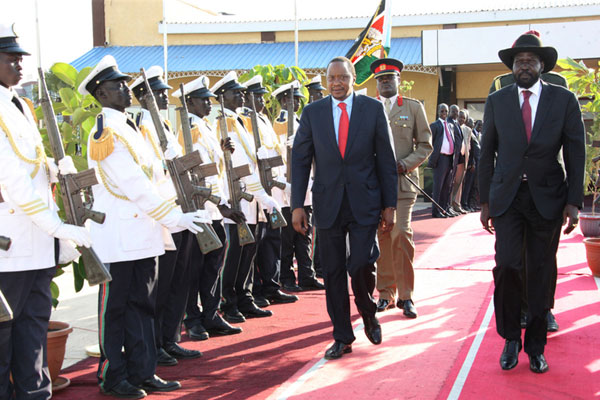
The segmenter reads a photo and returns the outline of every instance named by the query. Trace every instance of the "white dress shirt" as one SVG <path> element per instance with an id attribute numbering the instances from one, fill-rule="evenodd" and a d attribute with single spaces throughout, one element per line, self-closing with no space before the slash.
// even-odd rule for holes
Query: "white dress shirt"
<path id="1" fill-rule="evenodd" d="M 521 109 L 524 101 L 523 91 L 527 90 L 531 92 L 529 99 L 530 109 L 531 107 L 532 126 L 531 128 L 533 132 L 533 126 L 535 122 L 536 114 L 538 106 L 542 88 L 541 82 L 539 79 L 533 86 L 527 89 L 520 87 L 518 87 L 519 104 Z"/>
<path id="2" fill-rule="evenodd" d="M 348 116 L 348 121 L 350 121 L 351 115 L 352 106 L 354 97 L 354 93 L 353 93 L 342 101 L 337 100 L 331 96 L 332 102 L 332 107 L 334 128 L 335 130 L 336 141 L 339 145 L 338 135 L 339 129 L 339 121 L 342 114 L 342 109 L 337 105 L 343 102 L 346 104 L 346 109 Z"/>

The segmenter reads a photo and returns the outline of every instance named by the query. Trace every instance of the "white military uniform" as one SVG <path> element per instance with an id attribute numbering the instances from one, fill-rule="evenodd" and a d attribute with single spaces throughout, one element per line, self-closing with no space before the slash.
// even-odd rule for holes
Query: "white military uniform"
<path id="1" fill-rule="evenodd" d="M 135 121 L 149 148 L 153 158 L 153 178 L 156 183 L 158 191 L 163 199 L 175 204 L 177 196 L 173 183 L 169 175 L 165 170 L 164 156 L 156 130 L 150 112 L 143 108 L 137 115 Z M 165 126 L 165 134 L 169 143 L 175 150 L 179 156 L 183 155 L 181 146 L 177 142 L 177 140 L 170 127 L 170 123 L 163 119 L 163 123 Z M 176 226 L 167 230 L 171 233 L 177 233 L 186 229 Z M 171 243 L 166 239 L 165 244 L 168 250 L 172 250 Z M 181 207 L 177 205 L 177 209 L 181 211 Z"/>
<path id="2" fill-rule="evenodd" d="M 248 224 L 255 224 L 258 222 L 267 222 L 262 212 L 258 216 L 256 202 L 262 203 L 266 203 L 265 199 L 270 197 L 265 191 L 261 184 L 256 161 L 256 152 L 254 142 L 251 135 L 247 131 L 240 116 L 232 110 L 225 109 L 226 118 L 228 131 L 228 135 L 234 144 L 236 150 L 231 156 L 233 167 L 241 166 L 247 164 L 250 168 L 251 174 L 240 179 L 246 186 L 246 190 L 254 196 L 253 202 L 249 202 L 242 199 L 240 203 L 242 211 L 245 214 Z M 219 131 L 219 119 L 217 119 L 213 129 Z M 224 223 L 234 224 L 234 222 L 226 218 Z M 229 198 L 228 186 L 226 188 L 226 194 Z"/>
<path id="3" fill-rule="evenodd" d="M 56 213 L 57 207 L 52 196 L 47 169 L 47 160 L 45 155 L 41 137 L 29 108 L 25 102 L 18 98 L 13 90 L 0 85 L 0 188 L 4 201 L 0 205 L 0 235 L 6 236 L 12 239 L 11 248 L 7 251 L 0 251 L 0 272 L 36 270 L 55 266 L 54 239 L 52 233 L 62 224 Z M 13 97 L 17 98 L 23 108 L 24 114 L 10 101 Z"/>
<path id="4" fill-rule="evenodd" d="M 206 186 L 211 188 L 211 194 L 219 197 L 221 200 L 220 204 L 228 204 L 226 195 L 227 181 L 224 164 L 224 156 L 218 140 L 207 119 L 191 113 L 189 114 L 192 134 L 193 145 L 193 149 L 198 151 L 204 164 L 208 164 L 215 163 L 218 171 L 217 175 L 210 176 L 205 178 L 205 182 Z M 210 214 L 212 221 L 224 220 L 217 206 L 208 200 L 204 204 L 205 208 Z M 180 144 L 184 141 L 180 132 Z"/>
<path id="5" fill-rule="evenodd" d="M 182 215 L 173 202 L 166 200 L 158 193 L 155 170 L 155 157 L 144 141 L 144 137 L 132 125 L 128 124 L 128 118 L 126 114 L 110 108 L 103 108 L 104 122 L 104 132 L 99 139 L 95 139 L 97 127 L 90 133 L 88 151 L 89 166 L 95 168 L 98 172 L 100 184 L 93 187 L 95 210 L 107 213 L 104 224 L 91 223 L 91 231 L 95 250 L 104 263 L 110 263 L 142 259 L 162 255 L 165 250 L 163 230 L 161 224 L 170 229 L 176 227 Z M 102 143 L 107 140 L 111 141 L 114 148 L 109 155 L 98 161 L 91 157 L 93 142 Z"/>

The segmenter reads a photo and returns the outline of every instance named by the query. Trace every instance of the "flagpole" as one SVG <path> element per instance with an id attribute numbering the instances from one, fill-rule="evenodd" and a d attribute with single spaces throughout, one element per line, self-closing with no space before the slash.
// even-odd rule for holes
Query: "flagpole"
<path id="1" fill-rule="evenodd" d="M 166 2 L 168 0 L 163 0 L 162 4 L 163 6 L 163 54 L 164 62 L 163 60 L 164 65 L 165 83 L 168 84 L 168 62 L 167 64 L 168 56 L 167 31 L 167 26 L 168 28 L 166 9 L 167 11 Z"/>
<path id="2" fill-rule="evenodd" d="M 297 5 L 297 0 L 294 0 L 294 14 L 295 26 L 294 37 L 295 43 L 294 41 L 295 49 L 295 66 L 298 67 L 298 26 Z"/>

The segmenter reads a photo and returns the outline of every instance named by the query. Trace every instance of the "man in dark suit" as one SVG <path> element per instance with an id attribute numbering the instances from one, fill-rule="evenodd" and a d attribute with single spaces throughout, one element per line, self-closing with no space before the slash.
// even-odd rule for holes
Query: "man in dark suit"
<path id="1" fill-rule="evenodd" d="M 438 106 L 438 119 L 430 125 L 432 136 L 433 150 L 430 156 L 428 164 L 433 170 L 433 199 L 445 210 L 449 209 L 453 178 L 453 170 L 456 164 L 454 155 L 455 151 L 453 129 L 447 121 L 448 106 L 443 103 Z M 448 216 L 455 216 L 455 214 L 445 214 L 432 205 L 432 216 L 435 218 L 445 218 Z"/>
<path id="2" fill-rule="evenodd" d="M 552 301 L 549 295 L 556 273 L 555 259 L 559 241 L 561 224 L 568 223 L 565 233 L 571 232 L 578 222 L 578 209 L 582 207 L 585 157 L 585 134 L 577 98 L 567 89 L 540 81 L 540 74 L 554 68 L 557 57 L 557 51 L 551 47 L 543 47 L 540 38 L 531 33 L 519 37 L 512 47 L 499 51 L 499 57 L 506 66 L 512 69 L 515 83 L 489 95 L 486 102 L 479 176 L 481 204 L 481 221 L 485 229 L 496 234 L 496 266 L 493 271 L 495 284 L 494 301 L 497 331 L 506 341 L 500 360 L 501 367 L 506 370 L 514 368 L 518 362 L 518 354 L 521 348 L 520 307 L 521 292 L 525 289 L 529 306 L 524 345 L 533 372 L 542 373 L 549 369 L 543 354 L 547 335 L 546 317 Z M 521 287 L 520 270 L 525 267 L 527 276 L 526 288 Z M 525 250 L 526 261 L 521 257 Z"/>
<path id="3" fill-rule="evenodd" d="M 325 359 L 334 359 L 352 351 L 351 344 L 355 339 L 351 324 L 347 274 L 350 275 L 357 308 L 363 319 L 366 336 L 374 344 L 381 344 L 381 328 L 375 315 L 376 303 L 372 295 L 375 287 L 375 262 L 379 255 L 376 234 L 379 223 L 383 232 L 389 232 L 393 228 L 397 193 L 397 179 L 396 164 L 390 130 L 382 103 L 366 96 L 354 95 L 353 88 L 356 76 L 353 64 L 346 57 L 336 57 L 329 62 L 327 70 L 327 84 L 330 95 L 305 107 L 295 139 L 292 154 L 292 222 L 296 231 L 306 234 L 309 223 L 303 206 L 312 165 L 314 160 L 313 208 L 320 242 L 326 251 L 321 252 L 328 312 L 334 327 L 333 334 L 335 342 L 325 353 Z"/>

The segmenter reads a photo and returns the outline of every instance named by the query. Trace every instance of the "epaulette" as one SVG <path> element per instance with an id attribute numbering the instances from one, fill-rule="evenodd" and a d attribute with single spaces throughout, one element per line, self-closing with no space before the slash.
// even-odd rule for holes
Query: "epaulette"
<path id="1" fill-rule="evenodd" d="M 20 97 L 28 106 L 30 110 L 36 124 L 38 123 L 38 120 L 36 116 L 34 106 L 32 100 L 27 97 Z"/>
<path id="2" fill-rule="evenodd" d="M 191 129 L 192 143 L 197 143 L 199 138 L 200 138 L 201 134 L 199 127 L 197 124 L 191 124 Z M 181 146 L 183 148 L 184 154 L 185 156 L 185 141 L 183 136 L 183 132 L 180 130 L 178 133 L 178 142 Z M 190 117 L 190 125 L 192 120 Z"/>
<path id="3" fill-rule="evenodd" d="M 245 114 L 241 114 L 240 117 L 242 119 L 243 125 L 249 133 L 253 133 L 252 128 L 251 116 Z"/>
<path id="4" fill-rule="evenodd" d="M 104 126 L 104 113 L 99 113 L 96 118 L 96 131 L 93 136 L 88 150 L 91 159 L 98 162 L 103 160 L 113 152 L 114 148 L 114 129 Z"/>

